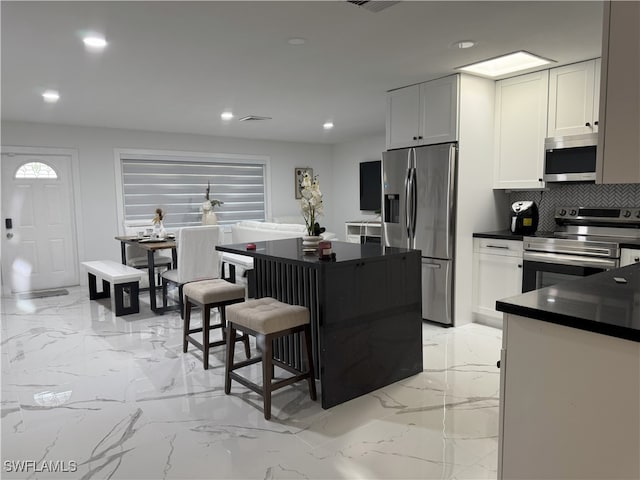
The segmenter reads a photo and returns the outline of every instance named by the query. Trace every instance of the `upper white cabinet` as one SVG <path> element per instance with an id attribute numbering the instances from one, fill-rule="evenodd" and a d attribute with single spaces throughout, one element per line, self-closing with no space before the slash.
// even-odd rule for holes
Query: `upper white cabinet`
<path id="1" fill-rule="evenodd" d="M 459 75 L 455 75 L 403 88 L 389 92 L 387 99 L 387 117 L 386 122 L 387 142 L 387 149 L 401 148 L 414 146 L 457 141 L 458 137 L 458 115 Z"/>
<path id="2" fill-rule="evenodd" d="M 495 146 L 494 189 L 537 189 L 544 187 L 542 180 L 544 153 L 544 141 L 547 131 L 547 112 L 549 77 L 549 71 L 545 70 L 502 80 L 496 82 L 495 127 Z"/>
<path id="3" fill-rule="evenodd" d="M 420 85 L 414 85 L 389 92 L 387 98 L 387 117 L 386 121 L 387 145 L 387 149 L 391 149 L 417 145 L 421 111 L 420 100 Z"/>
<path id="4" fill-rule="evenodd" d="M 640 143 L 638 139 L 640 126 L 640 2 L 605 2 L 603 31 L 602 66 L 602 96 L 600 104 L 600 127 L 598 140 L 596 182 L 605 184 L 616 183 L 640 183 Z"/>
<path id="5" fill-rule="evenodd" d="M 548 137 L 592 133 L 598 131 L 599 89 L 600 63 L 598 59 L 551 69 L 549 73 L 549 86 Z"/>

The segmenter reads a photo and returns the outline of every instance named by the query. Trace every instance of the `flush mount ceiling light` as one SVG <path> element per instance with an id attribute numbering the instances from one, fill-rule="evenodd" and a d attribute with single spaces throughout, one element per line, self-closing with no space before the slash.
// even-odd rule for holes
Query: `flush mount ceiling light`
<path id="1" fill-rule="evenodd" d="M 494 78 L 504 75 L 545 65 L 554 62 L 551 60 L 537 56 L 525 51 L 519 51 L 472 64 L 455 68 L 459 70 L 487 77 Z"/>
<path id="2" fill-rule="evenodd" d="M 331 122 L 325 122 L 323 125 L 323 127 L 325 130 L 329 130 L 333 128 L 334 126 L 335 125 Z"/>
<path id="3" fill-rule="evenodd" d="M 463 49 L 467 49 L 473 47 L 478 43 L 472 40 L 463 40 L 461 41 L 455 42 L 450 46 L 453 48 Z"/>
<path id="4" fill-rule="evenodd" d="M 87 48 L 87 49 L 96 51 L 97 50 L 101 50 L 105 48 L 108 44 L 106 40 L 102 37 L 97 35 L 88 35 L 83 38 L 83 42 Z"/>
<path id="5" fill-rule="evenodd" d="M 287 43 L 291 45 L 302 45 L 306 43 L 306 41 L 304 38 L 298 37 L 292 37 L 287 40 Z"/>
<path id="6" fill-rule="evenodd" d="M 225 111 L 220 115 L 222 120 L 229 120 L 233 119 L 234 116 L 232 112 L 228 111 Z"/>
<path id="7" fill-rule="evenodd" d="M 42 96 L 45 102 L 50 103 L 54 103 L 58 101 L 60 97 L 60 96 L 58 92 L 53 90 L 48 90 L 44 92 L 43 91 Z"/>

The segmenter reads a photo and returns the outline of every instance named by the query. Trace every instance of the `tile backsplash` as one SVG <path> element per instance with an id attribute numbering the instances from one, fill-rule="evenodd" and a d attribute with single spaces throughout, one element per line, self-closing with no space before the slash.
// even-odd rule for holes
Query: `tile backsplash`
<path id="1" fill-rule="evenodd" d="M 562 206 L 603 207 L 640 207 L 640 184 L 616 184 L 606 185 L 584 184 L 550 184 L 548 190 L 542 192 L 538 191 L 512 191 L 509 195 L 510 204 L 517 201 L 528 200 L 534 200 L 539 207 L 540 218 L 538 231 L 550 231 L 555 229 L 554 215 L 556 207 Z"/>

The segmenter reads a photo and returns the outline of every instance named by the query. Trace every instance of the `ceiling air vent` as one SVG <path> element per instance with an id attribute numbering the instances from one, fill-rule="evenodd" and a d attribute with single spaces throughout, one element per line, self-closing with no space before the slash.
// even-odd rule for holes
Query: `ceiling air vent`
<path id="1" fill-rule="evenodd" d="M 363 8 L 372 12 L 378 12 L 392 6 L 400 1 L 373 0 L 347 0 L 347 2 Z"/>
<path id="2" fill-rule="evenodd" d="M 263 116 L 251 115 L 247 115 L 237 120 L 241 122 L 246 121 L 256 121 L 269 120 L 273 118 L 271 117 Z"/>

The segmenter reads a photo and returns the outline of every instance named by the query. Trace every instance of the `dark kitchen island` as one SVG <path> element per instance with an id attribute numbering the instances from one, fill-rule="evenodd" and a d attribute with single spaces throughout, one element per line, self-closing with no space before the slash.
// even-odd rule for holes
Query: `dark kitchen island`
<path id="1" fill-rule="evenodd" d="M 316 375 L 320 380 L 322 408 L 329 408 L 422 371 L 421 267 L 419 251 L 381 246 L 377 244 L 357 244 L 333 241 L 331 246 L 336 255 L 335 260 L 322 260 L 318 256 L 303 253 L 302 238 L 255 242 L 256 250 L 246 250 L 246 244 L 223 245 L 215 247 L 220 251 L 254 257 L 257 298 L 269 296 L 287 303 L 306 306 L 310 310 Z M 300 338 L 292 338 L 274 345 L 274 356 L 296 366 L 300 360 Z"/>

